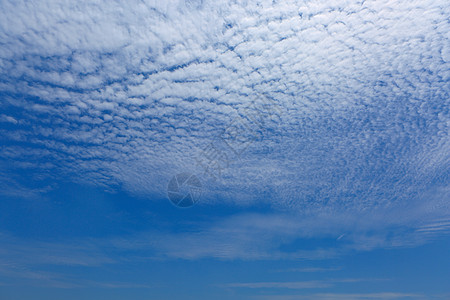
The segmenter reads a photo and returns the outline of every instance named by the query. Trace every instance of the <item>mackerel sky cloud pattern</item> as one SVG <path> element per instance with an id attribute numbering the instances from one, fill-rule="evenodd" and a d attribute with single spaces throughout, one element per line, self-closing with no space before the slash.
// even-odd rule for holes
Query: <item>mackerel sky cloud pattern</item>
<path id="1" fill-rule="evenodd" d="M 281 106 L 280 113 L 267 123 L 262 139 L 253 142 L 239 158 L 232 159 L 218 182 L 203 176 L 203 195 L 199 205 L 212 205 L 218 202 L 243 206 L 264 203 L 276 209 L 315 214 L 323 213 L 393 209 L 404 212 L 404 221 L 445 222 L 448 218 L 450 142 L 449 138 L 450 8 L 445 1 L 245 1 L 113 1 L 66 1 L 55 2 L 3 1 L 0 13 L 0 106 L 1 166 L 0 181 L 2 193 L 20 193 L 29 197 L 51 188 L 48 182 L 56 178 L 99 186 L 112 190 L 122 189 L 145 197 L 165 196 L 169 179 L 180 173 L 200 174 L 204 171 L 194 160 L 237 118 L 245 116 L 243 108 L 264 96 Z M 20 179 L 20 172 L 29 172 L 32 189 Z"/>

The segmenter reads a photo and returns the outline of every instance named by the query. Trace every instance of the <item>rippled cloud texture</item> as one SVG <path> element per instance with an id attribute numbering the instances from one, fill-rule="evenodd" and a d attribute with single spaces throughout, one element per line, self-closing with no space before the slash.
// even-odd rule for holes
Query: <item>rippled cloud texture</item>
<path id="1" fill-rule="evenodd" d="M 372 225 L 391 223 L 413 226 L 422 237 L 448 230 L 450 141 L 449 137 L 450 47 L 450 7 L 446 1 L 229 1 L 192 0 L 188 1 L 56 1 L 1 1 L 0 22 L 0 135 L 2 145 L 0 151 L 2 193 L 32 197 L 52 187 L 42 183 L 61 178 L 74 182 L 104 187 L 111 190 L 124 189 L 132 194 L 152 198 L 165 197 L 169 180 L 181 171 L 199 175 L 205 190 L 199 205 L 213 205 L 218 202 L 233 205 L 269 205 L 275 210 L 324 216 L 335 215 L 373 216 Z M 277 109 L 276 114 L 265 120 L 263 130 L 239 156 L 229 150 L 217 180 L 207 175 L 198 160 L 205 158 L 205 150 L 212 145 L 223 150 L 222 133 L 238 120 L 248 120 L 258 109 L 251 105 L 265 98 Z M 309 225 L 328 233 L 324 226 L 352 227 L 355 223 L 334 221 Z M 275 226 L 274 233 L 298 234 L 302 224 L 296 223 L 287 230 Z M 33 182 L 32 188 L 19 179 L 25 171 Z M 265 216 L 269 221 L 278 216 Z M 251 135 L 252 129 L 242 134 Z"/>

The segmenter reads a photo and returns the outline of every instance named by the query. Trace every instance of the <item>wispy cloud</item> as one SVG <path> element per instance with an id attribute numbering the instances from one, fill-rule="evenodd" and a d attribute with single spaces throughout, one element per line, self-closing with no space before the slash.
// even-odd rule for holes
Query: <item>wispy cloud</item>
<path id="1" fill-rule="evenodd" d="M 65 241 L 61 240 L 55 241 L 25 240 L 6 235 L 0 236 L 4 249 L 0 252 L 0 256 L 5 261 L 11 261 L 27 265 L 65 265 L 93 267 L 108 264 L 122 263 L 125 252 L 127 260 L 137 261 L 152 259 L 180 259 L 193 260 L 207 258 L 213 258 L 227 260 L 272 260 L 285 259 L 326 260 L 343 256 L 356 251 L 368 251 L 381 248 L 408 247 L 424 244 L 429 240 L 422 235 L 417 235 L 414 229 L 400 227 L 394 219 L 388 219 L 384 222 L 377 222 L 378 218 L 373 212 L 361 221 L 360 216 L 336 215 L 313 216 L 300 219 L 294 214 L 256 214 L 252 213 L 225 217 L 212 222 L 187 224 L 182 232 L 173 231 L 170 227 L 147 231 L 137 234 L 104 238 L 79 238 Z M 305 268 L 288 269 L 282 272 L 327 272 L 340 270 L 337 268 Z M 328 246 L 319 245 L 315 247 L 310 247 L 315 240 L 332 241 Z M 336 242 L 336 238 L 343 232 L 347 232 L 345 237 Z M 284 250 L 286 245 L 291 245 L 289 251 Z M 302 248 L 304 244 L 310 245 L 307 249 Z"/>
<path id="2" fill-rule="evenodd" d="M 331 283 L 323 281 L 303 281 L 301 282 L 266 282 L 244 283 L 232 283 L 225 285 L 226 287 L 245 288 L 258 289 L 275 288 L 298 289 L 307 289 L 328 288 L 333 286 Z"/>
<path id="3" fill-rule="evenodd" d="M 424 225 L 417 229 L 417 232 L 431 234 L 441 232 L 448 232 L 450 229 L 450 219 L 445 219 L 441 220 L 437 220 L 434 222 L 430 224 Z"/>
<path id="4" fill-rule="evenodd" d="M 340 267 L 305 267 L 303 268 L 291 268 L 289 269 L 277 270 L 277 272 L 294 272 L 309 273 L 328 272 L 339 271 L 343 269 Z"/>
<path id="5" fill-rule="evenodd" d="M 443 298 L 438 298 L 431 296 L 426 296 L 421 294 L 407 293 L 387 292 L 382 293 L 362 293 L 358 294 L 332 293 L 324 293 L 305 295 L 278 295 L 256 296 L 251 298 L 257 299 L 278 300 L 308 299 L 329 300 L 339 300 L 343 299 L 350 300 L 361 300 L 378 299 L 376 300 L 387 299 L 399 300 L 406 299 L 419 299 L 423 300 L 428 299 L 445 299 Z"/>
<path id="6" fill-rule="evenodd" d="M 308 281 L 286 282 L 257 282 L 235 283 L 230 283 L 223 286 L 226 287 L 243 288 L 258 289 L 320 289 L 333 287 L 337 284 L 348 283 L 352 283 L 368 281 L 377 281 L 380 279 L 364 279 L 344 278 L 339 279 L 334 279 L 322 280 Z"/>

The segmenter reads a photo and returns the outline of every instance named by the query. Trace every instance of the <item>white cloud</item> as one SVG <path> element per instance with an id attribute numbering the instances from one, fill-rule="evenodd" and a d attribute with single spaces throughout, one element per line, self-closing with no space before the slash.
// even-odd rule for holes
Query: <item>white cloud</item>
<path id="1" fill-rule="evenodd" d="M 0 13 L 1 121 L 23 126 L 17 128 L 1 127 L 2 145 L 0 159 L 9 163 L 5 172 L 13 172 L 16 165 L 50 171 L 55 177 L 68 173 L 68 179 L 110 188 L 123 187 L 131 192 L 153 198 L 164 198 L 169 178 L 180 172 L 203 173 L 194 159 L 204 157 L 202 149 L 212 142 L 227 150 L 218 136 L 238 118 L 248 116 L 244 106 L 267 95 L 282 108 L 278 117 L 267 122 L 262 139 L 251 144 L 239 159 L 231 157 L 222 181 L 214 182 L 207 176 L 202 177 L 205 193 L 201 203 L 212 204 L 219 200 L 238 205 L 250 205 L 264 201 L 275 209 L 290 210 L 305 214 L 364 212 L 372 210 L 400 212 L 396 217 L 409 226 L 430 222 L 438 218 L 448 219 L 448 192 L 442 192 L 448 184 L 449 142 L 449 66 L 448 57 L 449 7 L 445 1 L 401 2 L 386 1 L 282 2 L 263 1 L 259 4 L 250 2 L 172 1 L 95 2 L 43 1 L 38 5 L 23 1 L 2 1 Z M 217 255 L 229 256 L 248 250 L 244 240 L 240 246 L 230 246 Z M 375 245 L 385 243 L 383 236 L 360 238 Z M 201 256 L 218 252 L 217 245 L 191 254 Z M 426 213 L 419 212 L 423 201 L 427 202 Z M 188 242 L 196 237 L 181 237 Z"/>
<path id="2" fill-rule="evenodd" d="M 386 299 L 430 299 L 428 295 L 417 294 L 413 293 L 384 292 L 380 293 L 356 293 L 352 294 L 338 293 L 319 293 L 307 295 L 277 295 L 257 296 L 252 298 L 259 299 L 278 300 L 301 299 L 312 299 L 310 298 L 321 300 L 336 300 L 347 299 L 351 300 Z M 434 297 L 431 299 L 445 299 L 442 297 Z"/>

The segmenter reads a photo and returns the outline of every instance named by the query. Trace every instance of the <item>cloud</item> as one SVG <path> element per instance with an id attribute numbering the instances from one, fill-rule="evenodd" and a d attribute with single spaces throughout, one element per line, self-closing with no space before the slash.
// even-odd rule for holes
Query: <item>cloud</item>
<path id="1" fill-rule="evenodd" d="M 27 266 L 16 265 L 12 264 L 0 264 L 0 278 L 5 278 L 6 280 L 0 284 L 0 286 L 14 286 L 18 284 L 11 279 L 20 279 L 21 285 L 25 282 L 28 286 L 41 287 L 48 287 L 62 289 L 69 289 L 92 288 L 92 287 L 106 289 L 147 289 L 154 288 L 154 286 L 146 284 L 131 283 L 125 282 L 105 282 L 79 279 L 72 276 L 68 276 L 68 274 L 31 269 Z"/>
<path id="2" fill-rule="evenodd" d="M 307 299 L 332 300 L 348 299 L 353 300 L 381 299 L 429 299 L 430 296 L 425 296 L 420 294 L 408 293 L 386 292 L 382 293 L 374 293 L 348 294 L 340 293 L 342 294 L 334 293 L 322 293 L 307 295 L 276 295 L 258 296 L 253 298 L 260 299 L 280 300 L 297 299 Z M 430 299 L 434 299 L 444 299 L 439 297 L 434 297 Z"/>
<path id="3" fill-rule="evenodd" d="M 165 199 L 167 184 L 173 175 L 183 172 L 197 173 L 202 181 L 204 193 L 199 205 L 267 205 L 281 215 L 238 217 L 216 223 L 195 233 L 169 234 L 152 233 L 161 242 L 153 248 L 160 256 L 189 258 L 249 258 L 286 257 L 278 249 L 283 242 L 320 235 L 340 240 L 349 249 L 366 250 L 424 243 L 436 233 L 447 233 L 449 166 L 449 64 L 448 57 L 449 7 L 445 1 L 409 2 L 376 1 L 350 2 L 341 0 L 328 3 L 291 1 L 251 3 L 244 1 L 170 1 L 95 2 L 44 1 L 38 6 L 25 1 L 3 1 L 0 13 L 0 107 L 2 111 L 0 119 L 0 188 L 8 195 L 31 196 L 47 191 L 46 187 L 29 189 L 17 179 L 23 172 L 39 182 L 65 180 L 95 185 L 110 190 L 120 189 L 151 199 Z M 291 257 L 330 257 L 339 253 L 323 250 L 293 253 Z M 283 220 L 282 214 L 287 211 L 307 221 Z M 231 144 L 246 148 L 238 156 Z M 262 129 L 254 117 L 262 114 L 264 118 Z M 262 108 L 268 106 L 277 108 L 275 115 Z M 186 252 L 177 246 L 181 242 L 192 251 Z M 395 235 L 387 235 L 389 228 L 395 228 Z M 365 230 L 355 231 L 355 223 Z M 352 215 L 363 219 L 357 224 Z"/>
<path id="4" fill-rule="evenodd" d="M 248 214 L 223 217 L 211 222 L 196 222 L 183 224 L 183 230 L 167 227 L 144 231 L 139 233 L 101 238 L 79 238 L 67 240 L 26 240 L 3 234 L 0 239 L 5 248 L 0 253 L 0 260 L 12 262 L 26 266 L 40 266 L 53 265 L 91 267 L 97 267 L 112 264 L 120 264 L 131 261 L 168 260 L 177 259 L 188 260 L 215 259 L 228 261 L 233 260 L 247 261 L 278 260 L 314 261 L 335 259 L 359 251 L 369 251 L 382 248 L 402 248 L 423 245 L 437 236 L 421 233 L 422 227 L 417 227 L 392 218 L 382 218 L 372 213 L 365 215 L 325 215 L 299 219 L 296 214 Z M 310 268 L 302 266 L 277 272 L 323 272 L 338 271 L 340 268 Z M 343 232 L 347 233 L 343 239 L 335 240 Z"/>
<path id="5" fill-rule="evenodd" d="M 444 17 L 448 9 L 444 2 L 429 2 L 425 13 L 424 6 L 404 1 L 400 3 L 366 1 L 362 4 L 339 1 L 332 4 L 289 1 L 274 5 L 267 1 L 259 5 L 242 2 L 187 2 L 174 0 L 164 3 L 118 2 L 114 4 L 63 1 L 55 11 L 51 3 L 35 6 L 23 1 L 3 2 L 1 36 L 2 88 L 6 100 L 3 107 L 14 112 L 7 120 L 29 121 L 35 130 L 17 129 L 16 134 L 37 147 L 49 149 L 49 159 L 59 161 L 63 172 L 69 170 L 74 178 L 82 174 L 86 181 L 104 185 L 120 184 L 136 193 L 164 195 L 168 179 L 180 171 L 203 172 L 193 159 L 201 154 L 201 147 L 210 142 L 238 116 L 243 105 L 264 94 L 272 98 L 284 109 L 280 122 L 269 124 L 264 140 L 253 144 L 243 159 L 228 168 L 224 184 L 235 202 L 256 201 L 264 190 L 271 190 L 271 202 L 284 206 L 311 206 L 312 196 L 328 203 L 340 201 L 364 208 L 381 205 L 389 199 L 407 198 L 426 186 L 426 178 L 443 176 L 449 170 L 439 167 L 448 162 L 448 111 L 443 107 L 449 91 L 446 56 L 448 24 Z M 419 186 L 411 192 L 409 182 L 414 182 Z M 25 151 L 39 155 L 33 146 Z M 218 197 L 224 195 L 219 185 Z"/>
<path id="6" fill-rule="evenodd" d="M 320 294 L 318 295 L 319 299 L 374 299 L 418 299 L 422 298 L 423 300 L 423 295 L 410 293 L 400 293 L 390 292 L 387 292 L 383 293 L 377 293 L 355 294 Z"/>
<path id="7" fill-rule="evenodd" d="M 308 289 L 327 288 L 333 286 L 329 283 L 318 281 L 305 281 L 303 282 L 268 282 L 246 283 L 236 283 L 226 284 L 227 287 L 259 289 L 264 288 L 276 288 L 299 289 Z"/>
<path id="8" fill-rule="evenodd" d="M 317 267 L 306 267 L 304 268 L 294 268 L 282 270 L 278 270 L 277 272 L 299 272 L 310 273 L 323 272 L 338 271 L 342 269 L 343 268 L 337 267 L 331 267 L 327 268 Z"/>
<path id="9" fill-rule="evenodd" d="M 12 264 L 22 266 L 50 265 L 73 266 L 97 266 L 114 263 L 115 259 L 107 256 L 98 243 L 90 243 L 85 240 L 81 243 L 70 241 L 44 241 L 33 239 L 29 239 L 14 237 L 8 234 L 0 233 L 0 240 L 5 247 L 0 252 L 0 262 L 5 262 L 4 266 L 9 266 Z"/>
<path id="10" fill-rule="evenodd" d="M 367 281 L 378 281 L 375 279 L 337 279 L 321 280 L 309 281 L 287 282 L 262 282 L 240 283 L 231 283 L 224 285 L 225 287 L 238 288 L 263 289 L 311 289 L 323 289 L 332 287 L 337 284 L 348 283 L 362 282 Z"/>

